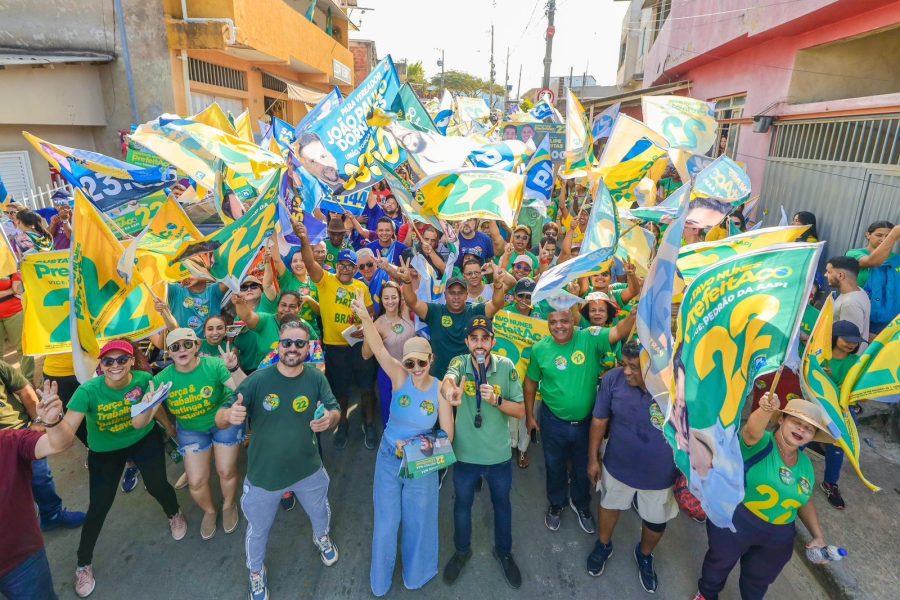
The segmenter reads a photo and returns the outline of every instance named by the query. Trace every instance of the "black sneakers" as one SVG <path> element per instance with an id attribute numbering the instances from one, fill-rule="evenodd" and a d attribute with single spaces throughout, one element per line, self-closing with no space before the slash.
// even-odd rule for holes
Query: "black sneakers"
<path id="1" fill-rule="evenodd" d="M 843 499 L 837 484 L 831 484 L 824 482 L 821 483 L 821 488 L 827 495 L 827 500 L 831 506 L 839 510 L 844 510 L 846 505 L 844 499 Z"/>
<path id="2" fill-rule="evenodd" d="M 521 573 L 511 554 L 500 556 L 495 549 L 493 554 L 500 564 L 505 578 L 507 582 L 512 588 L 516 589 L 520 588 L 522 581 Z"/>
<path id="3" fill-rule="evenodd" d="M 465 553 L 455 552 L 454 554 L 445 566 L 443 573 L 443 580 L 448 585 L 452 585 L 456 581 L 460 574 L 462 569 L 468 560 L 472 557 L 472 553 L 470 549 L 469 551 Z"/>
<path id="4" fill-rule="evenodd" d="M 556 531 L 559 529 L 561 520 L 561 512 L 564 507 L 550 505 L 545 515 L 545 526 L 552 531 Z"/>
<path id="5" fill-rule="evenodd" d="M 639 571 L 639 579 L 643 588 L 649 593 L 656 593 L 658 586 L 658 580 L 653 565 L 653 558 L 652 554 L 648 556 L 643 555 L 640 551 L 640 541 L 635 547 L 634 555 Z"/>

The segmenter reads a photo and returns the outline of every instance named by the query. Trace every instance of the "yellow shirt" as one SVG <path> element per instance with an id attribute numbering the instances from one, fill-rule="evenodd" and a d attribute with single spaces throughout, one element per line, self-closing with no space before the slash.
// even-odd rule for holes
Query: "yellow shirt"
<path id="1" fill-rule="evenodd" d="M 356 318 L 350 306 L 352 300 L 358 292 L 362 295 L 366 307 L 372 307 L 372 299 L 368 287 L 361 281 L 355 279 L 346 285 L 341 283 L 335 274 L 324 272 L 323 277 L 317 284 L 319 297 L 320 314 L 323 327 L 323 342 L 327 345 L 348 346 L 347 342 L 342 335 L 342 332 L 356 322 Z"/>
<path id="2" fill-rule="evenodd" d="M 42 370 L 45 375 L 53 377 L 61 377 L 74 376 L 75 374 L 72 357 L 71 353 L 63 353 L 45 356 Z"/>

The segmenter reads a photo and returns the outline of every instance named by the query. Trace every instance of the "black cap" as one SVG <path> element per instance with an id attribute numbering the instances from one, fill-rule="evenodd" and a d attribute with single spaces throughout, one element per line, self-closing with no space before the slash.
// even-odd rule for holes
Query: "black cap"
<path id="1" fill-rule="evenodd" d="M 449 290 L 451 286 L 456 285 L 460 285 L 467 290 L 467 284 L 464 278 L 460 277 L 451 277 L 447 282 L 445 290 Z"/>
<path id="2" fill-rule="evenodd" d="M 470 335 L 475 331 L 480 329 L 492 336 L 494 335 L 492 323 L 492 319 L 482 315 L 475 315 L 469 321 L 466 330 L 466 335 Z"/>
<path id="3" fill-rule="evenodd" d="M 857 343 L 857 344 L 865 342 L 857 325 L 849 321 L 844 320 L 834 321 L 832 328 L 832 337 L 838 337 L 850 343 Z"/>
<path id="4" fill-rule="evenodd" d="M 530 278 L 526 277 L 519 280 L 516 284 L 514 291 L 514 295 L 516 295 L 524 293 L 533 294 L 536 285 L 535 281 Z"/>

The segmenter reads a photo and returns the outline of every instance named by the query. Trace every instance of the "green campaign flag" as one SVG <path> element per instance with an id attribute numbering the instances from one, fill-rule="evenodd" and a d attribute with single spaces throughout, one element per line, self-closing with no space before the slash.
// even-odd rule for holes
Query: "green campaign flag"
<path id="1" fill-rule="evenodd" d="M 397 113 L 400 118 L 410 122 L 418 128 L 436 133 L 439 133 L 432 119 L 414 91 L 407 82 L 400 89 L 391 108 L 391 112 Z"/>
<path id="2" fill-rule="evenodd" d="M 740 413 L 753 382 L 757 377 L 777 370 L 784 362 L 792 341 L 796 338 L 822 244 L 781 244 L 726 259 L 699 273 L 685 291 L 680 313 L 673 367 L 675 382 L 664 433 L 675 452 L 675 462 L 688 479 L 691 491 L 700 501 L 709 518 L 719 527 L 730 527 L 734 510 L 744 497 L 743 464 L 739 444 Z"/>
<path id="3" fill-rule="evenodd" d="M 877 335 L 861 356 L 858 363 L 852 367 L 845 378 L 841 391 L 841 404 L 843 408 L 860 401 L 876 399 L 882 402 L 900 402 L 900 361 L 897 357 L 900 353 L 900 313 Z"/>

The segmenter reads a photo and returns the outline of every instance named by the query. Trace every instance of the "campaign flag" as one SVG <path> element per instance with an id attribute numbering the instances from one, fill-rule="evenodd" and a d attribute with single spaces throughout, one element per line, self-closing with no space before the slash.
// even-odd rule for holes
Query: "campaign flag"
<path id="1" fill-rule="evenodd" d="M 623 220 L 620 216 L 620 227 L 621 231 L 618 245 L 615 255 L 623 261 L 631 262 L 635 267 L 636 276 L 644 280 L 648 275 L 656 243 L 656 239 L 653 233 L 642 227 L 636 222 Z"/>
<path id="2" fill-rule="evenodd" d="M 744 497 L 743 461 L 740 450 L 740 417 L 744 402 L 756 378 L 775 371 L 783 364 L 798 330 L 813 280 L 822 244 L 781 244 L 726 259 L 699 273 L 685 291 L 681 306 L 674 358 L 674 383 L 671 390 L 670 418 L 663 431 L 675 454 L 676 464 L 688 479 L 691 492 L 698 498 L 712 523 L 719 527 L 731 527 L 734 510 Z"/>
<path id="3" fill-rule="evenodd" d="M 141 198 L 129 201 L 119 206 L 106 211 L 105 214 L 110 220 L 113 225 L 113 230 L 117 237 L 132 236 L 138 235 L 150 222 L 159 209 L 166 203 L 168 196 L 166 190 L 159 190 Z"/>
<path id="4" fill-rule="evenodd" d="M 358 192 L 339 195 L 334 195 L 324 199 L 320 202 L 318 208 L 324 212 L 335 212 L 340 213 L 347 212 L 356 216 L 361 215 L 365 209 L 367 204 L 369 194 L 369 190 L 363 190 Z"/>
<path id="5" fill-rule="evenodd" d="M 190 274 L 179 264 L 168 265 L 168 259 L 177 255 L 183 245 L 201 240 L 203 236 L 187 215 L 177 200 L 170 196 L 157 211 L 140 236 L 131 242 L 119 263 L 117 270 L 124 281 L 130 284 L 135 262 L 140 254 L 151 254 L 157 257 L 158 274 L 165 281 L 181 281 Z M 125 257 L 131 255 L 131 262 Z M 144 281 L 152 281 L 145 276 Z"/>
<path id="6" fill-rule="evenodd" d="M 106 212 L 155 192 L 169 188 L 175 181 L 175 171 L 168 167 L 158 166 L 146 168 L 137 166 L 94 152 L 53 144 L 26 132 L 22 134 L 64 179 L 75 188 L 81 189 L 92 202 L 102 211 Z"/>
<path id="7" fill-rule="evenodd" d="M 564 168 L 560 172 L 560 176 L 565 179 L 586 176 L 593 161 L 593 139 L 590 126 L 583 107 L 577 98 L 571 90 L 567 90 L 565 160 Z"/>
<path id="8" fill-rule="evenodd" d="M 608 139 L 612 131 L 613 126 L 619 114 L 621 103 L 618 102 L 608 107 L 594 118 L 592 125 L 592 135 L 595 141 Z"/>
<path id="9" fill-rule="evenodd" d="M 525 143 L 519 140 L 507 140 L 484 145 L 472 151 L 468 156 L 468 161 L 473 167 L 494 169 L 517 172 L 520 166 L 525 163 L 533 153 Z"/>
<path id="10" fill-rule="evenodd" d="M 396 113 L 402 119 L 408 121 L 418 128 L 435 133 L 439 133 L 431 117 L 408 82 L 402 85 L 389 111 Z"/>
<path id="11" fill-rule="evenodd" d="M 237 136 L 238 134 L 233 122 L 217 102 L 213 102 L 200 112 L 192 116 L 188 117 L 188 120 L 204 124 L 222 131 L 231 135 Z"/>
<path id="12" fill-rule="evenodd" d="M 5 231 L 0 227 L 0 256 L 0 277 L 7 277 L 13 274 L 18 270 L 16 258 L 8 239 Z"/>
<path id="13" fill-rule="evenodd" d="M 636 143 L 619 164 L 600 170 L 603 180 L 618 208 L 623 209 L 630 209 L 637 201 L 636 188 L 647 176 L 657 162 L 667 157 L 667 152 L 646 138 L 641 138 Z"/>
<path id="14" fill-rule="evenodd" d="M 574 301 L 565 293 L 564 286 L 569 282 L 596 270 L 597 266 L 610 258 L 615 250 L 618 243 L 619 229 L 615 205 L 604 185 L 600 182 L 594 198 L 594 204 L 580 253 L 577 257 L 557 265 L 545 272 L 539 279 L 532 296 L 532 304 L 535 305 L 542 300 L 556 298 L 561 304 Z"/>
<path id="15" fill-rule="evenodd" d="M 446 135 L 453 113 L 453 98 L 449 91 L 445 89 L 440 102 L 437 113 L 434 118 L 434 123 L 438 132 L 443 135 Z"/>
<path id="16" fill-rule="evenodd" d="M 636 328 L 641 344 L 649 359 L 644 371 L 645 386 L 669 419 L 672 407 L 668 401 L 673 379 L 672 363 L 674 348 L 672 333 L 672 310 L 674 290 L 677 272 L 676 264 L 687 212 L 687 199 L 689 195 L 689 186 L 684 186 L 676 192 L 679 202 L 678 213 L 663 235 L 657 254 L 642 287 L 640 299 L 637 308 Z"/>
<path id="17" fill-rule="evenodd" d="M 551 201 L 554 179 L 554 173 L 550 148 L 550 136 L 546 135 L 543 139 L 529 161 L 525 168 L 525 185 L 523 193 L 523 205 L 533 207 L 546 217 L 547 213 L 547 208 Z"/>
<path id="18" fill-rule="evenodd" d="M 332 197 L 332 191 L 321 184 L 321 182 L 305 169 L 300 163 L 293 151 L 288 153 L 288 171 L 285 183 L 288 187 L 283 196 L 291 214 L 295 216 L 303 212 L 312 212 L 324 201 Z"/>
<path id="19" fill-rule="evenodd" d="M 819 404 L 829 419 L 829 431 L 836 440 L 836 444 L 844 451 L 863 483 L 873 491 L 879 491 L 878 487 L 870 483 L 861 473 L 859 462 L 860 448 L 857 427 L 847 408 L 840 405 L 840 388 L 831 378 L 826 370 L 832 354 L 833 297 L 828 296 L 814 327 L 803 353 L 800 379 L 801 387 L 806 398 Z"/>
<path id="20" fill-rule="evenodd" d="M 291 149 L 292 145 L 296 140 L 294 128 L 284 121 L 274 116 L 271 119 L 272 138 L 278 146 L 283 156 Z"/>
<path id="21" fill-rule="evenodd" d="M 493 351 L 510 359 L 516 367 L 520 381 L 523 381 L 530 361 L 530 356 L 533 345 L 550 334 L 547 320 L 523 315 L 507 310 L 501 310 L 493 316 L 493 326 L 496 343 Z"/>
<path id="22" fill-rule="evenodd" d="M 670 147 L 700 154 L 706 153 L 716 141 L 717 123 L 715 117 L 714 104 L 683 96 L 657 96 L 645 95 L 641 98 L 644 121 L 648 126 L 666 137 Z"/>
<path id="23" fill-rule="evenodd" d="M 414 191 L 410 188 L 406 182 L 389 169 L 382 165 L 384 173 L 384 178 L 399 205 L 401 210 L 407 217 L 411 221 L 417 223 L 428 224 L 435 228 L 441 233 L 442 227 L 440 220 L 433 216 L 426 216 L 421 214 L 421 208 L 415 198 Z"/>
<path id="24" fill-rule="evenodd" d="M 421 181 L 416 188 L 416 197 L 423 215 L 433 215 L 448 221 L 459 221 L 471 218 L 498 219 L 512 227 L 516 215 L 521 207 L 525 176 L 517 174 L 486 169 L 466 168 L 449 172 L 436 174 Z"/>
<path id="25" fill-rule="evenodd" d="M 254 142 L 254 138 L 249 111 L 250 110 L 245 110 L 234 119 L 234 126 L 237 136 L 249 142 Z"/>
<path id="26" fill-rule="evenodd" d="M 34 253 L 24 256 L 20 265 L 20 270 L 25 293 L 23 297 L 24 311 L 24 320 L 22 340 L 23 354 L 31 356 L 71 352 L 71 338 L 69 328 L 69 295 L 70 259 L 68 250 Z"/>
<path id="27" fill-rule="evenodd" d="M 728 258 L 751 251 L 764 249 L 775 244 L 794 242 L 805 232 L 808 226 L 771 227 L 745 232 L 720 240 L 709 242 L 700 242 L 682 247 L 679 252 L 677 266 L 685 281 L 689 283 L 701 271 Z"/>
<path id="28" fill-rule="evenodd" d="M 5 209 L 6 205 L 12 200 L 12 196 L 9 192 L 2 180 L 0 177 L 0 208 Z"/>
<path id="29" fill-rule="evenodd" d="M 600 157 L 597 166 L 602 172 L 625 160 L 627 156 L 631 154 L 637 143 L 643 139 L 648 140 L 660 148 L 668 149 L 668 142 L 664 137 L 651 129 L 641 122 L 621 112 L 616 119 Z"/>
<path id="30" fill-rule="evenodd" d="M 460 96 L 456 98 L 456 111 L 458 119 L 461 123 L 469 123 L 490 117 L 490 111 L 484 99 L 479 97 L 470 97 Z"/>
<path id="31" fill-rule="evenodd" d="M 628 209 L 619 208 L 620 216 L 629 219 L 644 221 L 659 224 L 666 224 L 671 222 L 677 214 L 680 204 L 680 197 L 679 192 L 687 186 L 681 186 L 661 203 L 654 206 L 640 206 Z"/>
<path id="32" fill-rule="evenodd" d="M 545 100 L 541 100 L 529 110 L 527 114 L 539 121 L 543 121 L 547 118 L 553 116 L 553 110 L 549 103 Z"/>
<path id="33" fill-rule="evenodd" d="M 723 154 L 707 166 L 694 178 L 693 187 L 693 197 L 718 199 L 729 203 L 732 209 L 748 199 L 751 192 L 751 183 L 748 175 L 734 160 Z"/>
<path id="34" fill-rule="evenodd" d="M 876 337 L 861 355 L 859 362 L 850 369 L 841 388 L 841 405 L 845 410 L 849 405 L 865 400 L 877 400 L 881 402 L 893 403 L 900 401 L 900 360 L 896 357 L 900 356 L 900 314 L 898 314 Z"/>
<path id="35" fill-rule="evenodd" d="M 336 86 L 310 110 L 300 121 L 295 129 L 295 138 L 299 139 L 303 134 L 330 114 L 343 100 L 342 94 L 337 86 Z"/>
<path id="36" fill-rule="evenodd" d="M 479 143 L 470 138 L 457 136 L 449 137 L 433 132 L 418 129 L 410 123 L 396 120 L 385 127 L 405 150 L 409 159 L 409 163 L 415 173 L 421 177 L 425 177 L 447 171 L 457 169 L 462 167 L 470 153 L 479 148 Z M 395 170 L 395 166 L 388 165 Z"/>

